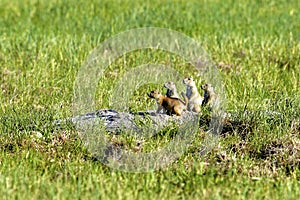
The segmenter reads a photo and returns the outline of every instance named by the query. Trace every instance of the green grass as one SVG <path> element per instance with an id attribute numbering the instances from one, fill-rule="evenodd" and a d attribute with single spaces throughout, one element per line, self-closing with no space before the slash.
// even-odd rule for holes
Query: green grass
<path id="1" fill-rule="evenodd" d="M 201 1 L 158 1 L 143 3 L 134 1 L 36 0 L 15 1 L 1 0 L 0 5 L 0 148 L 0 191 L 3 199 L 97 199 L 177 199 L 181 198 L 226 199 L 297 199 L 300 195 L 300 140 L 299 136 L 300 96 L 300 4 L 299 0 L 283 1 L 233 1 L 229 0 Z M 200 42 L 217 65 L 223 79 L 226 96 L 226 110 L 233 113 L 233 120 L 226 125 L 218 145 L 210 152 L 202 157 L 198 156 L 205 133 L 199 132 L 188 151 L 178 160 L 165 169 L 147 173 L 129 173 L 113 170 L 96 160 L 86 148 L 74 129 L 57 130 L 50 125 L 53 120 L 72 116 L 72 106 L 75 78 L 79 69 L 91 51 L 107 38 L 124 31 L 141 27 L 161 27 L 175 30 L 187 35 Z M 96 95 L 97 109 L 109 107 L 109 99 L 119 78 L 131 69 L 144 63 L 169 64 L 186 76 L 196 75 L 184 59 L 170 53 L 148 49 L 129 53 L 111 64 L 99 81 Z M 156 104 L 143 94 L 154 87 L 163 89 L 161 85 L 149 84 L 138 88 L 130 99 L 129 107 L 132 111 L 148 109 Z M 144 151 L 154 151 L 157 147 L 170 141 L 176 129 L 171 129 L 153 138 L 148 138 L 144 144 Z M 134 151 L 137 143 L 130 137 L 120 135 L 110 138 L 117 144 Z M 267 110 L 283 113 L 273 118 L 262 113 Z M 197 81 L 198 86 L 205 81 L 205 77 Z M 38 131 L 44 136 L 38 139 L 35 135 Z M 243 114 L 245 109 L 254 114 L 248 115 Z"/>

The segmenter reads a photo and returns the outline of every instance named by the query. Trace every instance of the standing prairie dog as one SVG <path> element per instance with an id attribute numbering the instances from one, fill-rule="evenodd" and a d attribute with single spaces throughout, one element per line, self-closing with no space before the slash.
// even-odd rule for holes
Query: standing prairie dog
<path id="1" fill-rule="evenodd" d="M 183 84 L 187 85 L 186 86 L 186 95 L 188 99 L 188 104 L 187 108 L 189 111 L 193 111 L 199 113 L 201 112 L 201 106 L 203 101 L 203 97 L 199 94 L 198 89 L 197 89 L 195 81 L 194 82 L 193 78 L 187 78 L 183 79 Z"/>
<path id="2" fill-rule="evenodd" d="M 213 106 L 217 99 L 217 95 L 215 94 L 214 89 L 211 84 L 208 84 L 206 83 L 202 85 L 201 88 L 204 92 L 204 99 L 202 103 L 202 106 L 209 105 L 211 107 Z"/>
<path id="3" fill-rule="evenodd" d="M 164 86 L 167 90 L 166 95 L 168 97 L 179 98 L 179 95 L 178 95 L 176 87 L 174 82 L 166 82 L 165 84 L 164 82 Z"/>
<path id="4" fill-rule="evenodd" d="M 170 115 L 175 114 L 179 116 L 181 116 L 183 110 L 186 110 L 186 106 L 188 102 L 188 100 L 186 97 L 185 102 L 184 102 L 177 98 L 175 98 L 167 97 L 163 95 L 157 90 L 154 90 L 150 92 L 149 91 L 148 95 L 150 98 L 154 98 L 156 101 L 158 106 L 157 113 L 158 113 L 163 109 L 165 109 L 167 114 Z"/>

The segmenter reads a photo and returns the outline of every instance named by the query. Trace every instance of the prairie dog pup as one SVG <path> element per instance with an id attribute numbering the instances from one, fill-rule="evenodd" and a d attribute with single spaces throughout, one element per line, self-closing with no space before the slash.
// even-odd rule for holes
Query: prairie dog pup
<path id="1" fill-rule="evenodd" d="M 217 99 L 217 95 L 215 94 L 214 89 L 211 84 L 208 84 L 206 83 L 202 85 L 201 88 L 204 92 L 204 99 L 202 103 L 202 106 L 209 105 L 211 107 L 212 107 L 214 103 L 215 103 Z"/>
<path id="2" fill-rule="evenodd" d="M 164 86 L 167 90 L 166 95 L 168 97 L 179 98 L 179 95 L 178 95 L 176 87 L 174 82 L 166 82 L 165 84 L 164 82 Z"/>
<path id="3" fill-rule="evenodd" d="M 203 98 L 199 93 L 194 80 L 192 79 L 194 78 L 187 78 L 183 79 L 183 84 L 187 85 L 186 86 L 186 95 L 188 99 L 188 104 L 187 108 L 189 111 L 193 111 L 199 113 L 201 112 L 201 107 L 203 100 Z"/>
<path id="4" fill-rule="evenodd" d="M 157 90 L 154 90 L 150 92 L 149 91 L 148 95 L 150 98 L 154 98 L 156 101 L 158 105 L 157 113 L 158 111 L 158 113 L 163 109 L 165 109 L 166 110 L 168 115 L 170 115 L 175 114 L 179 116 L 181 115 L 183 110 L 186 110 L 186 107 L 188 99 L 187 98 L 184 100 L 187 100 L 183 103 L 180 99 L 176 98 L 167 97 L 163 95 Z"/>

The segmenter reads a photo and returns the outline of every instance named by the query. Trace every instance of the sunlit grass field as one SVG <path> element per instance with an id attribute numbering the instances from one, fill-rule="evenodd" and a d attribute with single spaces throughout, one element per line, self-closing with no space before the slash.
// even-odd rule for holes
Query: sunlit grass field
<path id="1" fill-rule="evenodd" d="M 0 193 L 3 199 L 196 199 L 298 199 L 300 195 L 300 24 L 300 2 L 296 0 L 236 1 L 226 0 L 196 1 L 143 1 L 51 0 L 1 0 L 0 5 L 0 167 Z M 215 63 L 222 77 L 226 96 L 226 111 L 232 114 L 232 118 L 220 137 L 219 144 L 210 152 L 203 156 L 199 156 L 205 132 L 199 132 L 189 150 L 179 159 L 167 168 L 147 173 L 131 173 L 114 170 L 97 161 L 84 145 L 73 128 L 57 129 L 50 124 L 56 119 L 71 117 L 74 88 L 74 82 L 78 71 L 92 50 L 105 40 L 119 33 L 135 28 L 143 27 L 162 27 L 180 32 L 198 41 Z M 110 65 L 100 79 L 95 96 L 96 102 L 95 109 L 108 108 L 110 104 L 109 100 L 117 81 L 129 70 L 144 63 L 169 64 L 183 75 L 196 77 L 196 73 L 184 59 L 166 52 L 146 49 L 129 53 L 121 57 Z M 147 98 L 146 93 L 155 86 L 163 91 L 162 85 L 149 84 L 137 89 L 130 101 L 129 109 L 133 111 L 154 108 L 155 102 Z M 147 141 L 146 146 L 155 148 L 155 144 L 171 140 L 172 130 Z M 114 139 L 129 149 L 134 149 L 134 143 L 121 135 Z M 196 78 L 198 87 L 205 82 L 205 77 Z M 274 115 L 265 113 L 280 113 Z"/>

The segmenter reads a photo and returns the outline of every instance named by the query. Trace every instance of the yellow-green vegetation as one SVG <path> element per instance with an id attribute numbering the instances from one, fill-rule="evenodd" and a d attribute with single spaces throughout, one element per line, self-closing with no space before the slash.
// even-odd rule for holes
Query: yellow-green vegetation
<path id="1" fill-rule="evenodd" d="M 0 165 L 0 191 L 2 199 L 176 199 L 182 198 L 191 199 L 298 199 L 300 195 L 300 25 L 300 0 L 237 1 L 227 0 L 154 1 L 64 0 L 0 0 Z M 210 152 L 204 156 L 198 156 L 205 133 L 199 132 L 189 150 L 178 160 L 165 169 L 147 173 L 129 173 L 113 170 L 96 160 L 85 147 L 73 128 L 58 130 L 50 126 L 53 120 L 72 116 L 72 102 L 74 82 L 78 70 L 91 51 L 107 38 L 124 31 L 140 27 L 162 27 L 178 31 L 200 42 L 217 65 L 222 77 L 225 88 L 227 111 L 232 113 L 232 120 L 226 122 L 218 145 Z M 188 63 L 176 55 L 148 49 L 129 53 L 111 64 L 99 81 L 96 97 L 97 105 L 96 109 L 107 108 L 116 81 L 129 69 L 146 63 L 169 64 L 186 76 L 195 75 Z M 146 93 L 155 87 L 163 89 L 162 85 L 149 84 L 136 89 L 129 104 L 131 110 L 147 110 L 156 103 L 147 98 Z M 176 133 L 176 128 L 170 129 L 146 141 L 144 151 L 155 150 L 160 143 L 168 143 Z M 136 143 L 129 137 L 120 135 L 113 138 L 116 145 L 135 150 Z M 273 115 L 265 114 L 270 111 L 281 113 Z M 198 89 L 205 80 L 198 80 Z M 39 132 L 43 137 L 36 137 Z"/>

